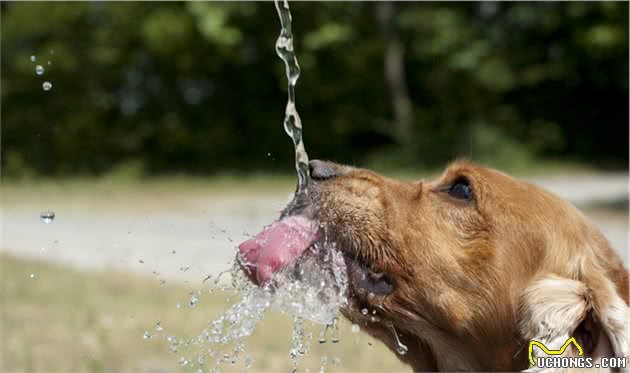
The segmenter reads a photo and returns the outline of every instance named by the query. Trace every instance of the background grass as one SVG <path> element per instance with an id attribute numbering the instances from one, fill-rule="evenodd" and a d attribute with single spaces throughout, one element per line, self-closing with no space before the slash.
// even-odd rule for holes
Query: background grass
<path id="1" fill-rule="evenodd" d="M 195 362 L 200 350 L 198 346 L 182 347 L 175 353 L 170 351 L 165 335 L 173 335 L 185 340 L 197 337 L 206 326 L 238 299 L 233 292 L 207 292 L 207 286 L 203 289 L 198 306 L 193 308 L 188 307 L 189 292 L 202 289 L 202 284 L 167 283 L 162 287 L 158 278 L 145 278 L 118 272 L 87 272 L 30 260 L 22 260 L 5 254 L 0 257 L 2 302 L 1 313 L 2 339 L 0 372 L 127 372 L 196 371 L 200 365 L 181 367 L 177 364 L 181 356 Z M 340 325 L 341 342 L 336 344 L 328 343 L 320 345 L 316 340 L 320 327 L 307 324 L 307 331 L 314 334 L 310 351 L 300 362 L 300 371 L 318 371 L 322 363 L 322 358 L 327 357 L 326 371 L 337 372 L 363 371 L 384 372 L 408 371 L 394 355 L 378 342 L 363 333 L 353 335 L 347 322 L 343 321 Z M 292 318 L 281 314 L 268 314 L 258 327 L 253 335 L 245 339 L 246 351 L 254 357 L 251 372 L 275 372 L 292 370 L 288 352 L 291 345 Z M 241 362 L 233 366 L 224 366 L 226 371 L 241 371 L 243 366 Z M 158 319 L 164 328 L 162 334 L 153 330 Z M 149 340 L 142 337 L 146 329 L 153 335 Z M 340 365 L 332 364 L 335 357 L 340 358 Z"/>

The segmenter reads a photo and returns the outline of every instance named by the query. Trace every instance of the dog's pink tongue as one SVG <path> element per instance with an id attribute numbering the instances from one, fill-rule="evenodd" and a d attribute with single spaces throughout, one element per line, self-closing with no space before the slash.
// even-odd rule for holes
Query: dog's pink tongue
<path id="1" fill-rule="evenodd" d="M 290 264 L 306 250 L 318 238 L 318 226 L 311 221 L 301 216 L 291 216 L 275 222 L 256 235 L 255 237 L 244 242 L 239 245 L 241 265 L 252 281 L 258 284 L 263 284 L 269 280 L 273 274 Z"/>

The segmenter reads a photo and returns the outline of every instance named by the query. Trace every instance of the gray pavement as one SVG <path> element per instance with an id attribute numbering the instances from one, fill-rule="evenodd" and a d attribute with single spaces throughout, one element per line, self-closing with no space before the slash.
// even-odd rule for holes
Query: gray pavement
<path id="1" fill-rule="evenodd" d="M 196 199 L 184 209 L 170 207 L 152 208 L 150 212 L 137 209 L 111 207 L 102 211 L 73 205 L 56 209 L 56 220 L 50 224 L 44 224 L 39 219 L 40 210 L 31 206 L 12 203 L 2 207 L 1 213 L 2 223 L 1 250 L 15 255 L 66 264 L 88 270 L 115 269 L 134 272 L 168 280 L 183 280 L 198 284 L 208 274 L 215 274 L 228 268 L 235 254 L 236 245 L 250 234 L 255 233 L 275 218 L 290 197 L 286 193 L 266 192 L 252 195 L 224 194 Z M 603 232 L 628 264 L 628 174 L 614 175 L 568 176 L 530 180 L 582 207 L 588 207 L 585 212 Z M 612 203 L 622 201 L 621 208 L 594 208 L 592 205 Z"/>

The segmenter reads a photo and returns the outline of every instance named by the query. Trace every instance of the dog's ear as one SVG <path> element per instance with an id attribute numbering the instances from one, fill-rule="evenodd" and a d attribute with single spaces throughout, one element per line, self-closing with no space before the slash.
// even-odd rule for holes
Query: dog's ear
<path id="1" fill-rule="evenodd" d="M 603 357 L 625 357 L 629 356 L 628 343 L 628 307 L 617 292 L 613 283 L 603 275 L 604 271 L 595 271 L 580 272 L 579 281 L 548 274 L 540 276 L 528 286 L 522 295 L 518 314 L 520 332 L 529 347 L 528 355 L 534 362 L 538 356 L 547 356 L 541 345 L 550 350 L 560 350 L 566 346 L 563 356 L 575 356 L 579 354 L 596 359 Z M 533 340 L 539 342 L 533 346 L 529 342 Z M 568 343 L 572 337 L 577 344 Z"/>

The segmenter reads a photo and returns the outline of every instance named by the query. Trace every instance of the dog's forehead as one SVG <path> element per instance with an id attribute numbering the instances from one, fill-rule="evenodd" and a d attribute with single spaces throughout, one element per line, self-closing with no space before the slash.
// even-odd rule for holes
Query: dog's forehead
<path id="1" fill-rule="evenodd" d="M 479 165 L 469 161 L 459 160 L 449 164 L 438 179 L 440 181 L 448 181 L 463 176 L 469 179 L 473 182 L 481 183 L 486 182 L 495 182 L 511 184 L 512 183 L 517 184 L 520 182 L 508 175 L 494 169 Z"/>

